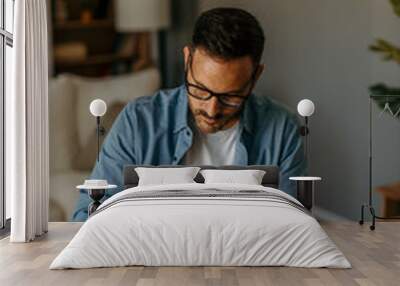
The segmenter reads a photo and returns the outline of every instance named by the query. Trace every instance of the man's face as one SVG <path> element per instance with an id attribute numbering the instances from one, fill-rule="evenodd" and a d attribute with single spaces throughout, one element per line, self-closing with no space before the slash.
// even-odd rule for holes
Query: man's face
<path id="1" fill-rule="evenodd" d="M 188 97 L 189 101 L 189 107 L 195 120 L 197 126 L 203 134 L 212 133 L 231 127 L 238 121 L 241 109 L 244 102 L 251 92 L 255 82 L 262 71 L 262 65 L 255 69 L 254 64 L 249 56 L 227 61 L 211 56 L 203 49 L 199 48 L 191 51 L 189 47 L 184 48 L 186 76 L 186 82 L 189 87 Z"/>

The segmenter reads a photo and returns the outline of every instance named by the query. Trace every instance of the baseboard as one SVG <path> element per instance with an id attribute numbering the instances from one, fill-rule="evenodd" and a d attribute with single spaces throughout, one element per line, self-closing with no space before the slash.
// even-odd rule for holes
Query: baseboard
<path id="1" fill-rule="evenodd" d="M 315 206 L 313 212 L 314 216 L 319 220 L 324 221 L 350 221 L 349 219 L 333 212 L 317 206 Z"/>

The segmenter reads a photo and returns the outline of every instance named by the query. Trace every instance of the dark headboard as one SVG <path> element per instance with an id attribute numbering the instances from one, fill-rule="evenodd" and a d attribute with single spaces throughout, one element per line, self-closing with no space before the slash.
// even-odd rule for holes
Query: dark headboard
<path id="1" fill-rule="evenodd" d="M 203 169 L 210 169 L 233 170 L 239 170 L 254 169 L 267 171 L 263 178 L 262 183 L 263 186 L 277 188 L 279 187 L 279 168 L 276 166 L 259 165 L 241 166 L 231 165 L 229 166 L 222 166 L 218 167 L 214 166 L 197 166 Z M 167 168 L 165 167 L 172 168 L 188 167 L 190 166 L 178 165 L 163 165 L 159 166 L 141 165 L 125 165 L 123 172 L 124 185 L 124 189 L 135 187 L 138 185 L 139 178 L 135 170 L 136 167 L 140 167 Z M 199 183 L 204 183 L 204 179 L 200 173 L 193 179 Z"/>

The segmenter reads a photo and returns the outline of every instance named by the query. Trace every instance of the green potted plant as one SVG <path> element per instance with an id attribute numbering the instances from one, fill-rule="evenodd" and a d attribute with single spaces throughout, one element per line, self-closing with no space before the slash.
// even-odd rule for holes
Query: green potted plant
<path id="1" fill-rule="evenodd" d="M 384 108 L 385 104 L 390 100 L 383 95 L 399 95 L 399 97 L 391 98 L 390 103 L 392 110 L 398 110 L 400 107 L 400 87 L 393 87 L 389 86 L 384 83 L 379 83 L 374 85 L 369 88 L 371 94 L 374 95 L 374 99 L 380 108 Z M 383 39 L 378 39 L 368 48 L 374 52 L 383 55 L 383 60 L 388 61 L 393 61 L 400 65 L 400 48 L 387 41 Z M 390 0 L 390 2 L 396 15 L 400 17 L 400 0 Z"/>

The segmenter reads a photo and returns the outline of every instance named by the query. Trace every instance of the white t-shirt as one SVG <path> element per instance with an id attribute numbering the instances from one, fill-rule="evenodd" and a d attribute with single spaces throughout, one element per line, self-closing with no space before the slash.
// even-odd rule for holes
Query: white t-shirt
<path id="1" fill-rule="evenodd" d="M 182 162 L 186 165 L 230 165 L 234 164 L 236 149 L 236 145 L 239 139 L 239 124 L 237 123 L 231 128 L 214 133 L 208 134 L 203 134 L 190 119 L 189 123 L 193 131 L 193 138 L 192 145 L 184 157 Z"/>

